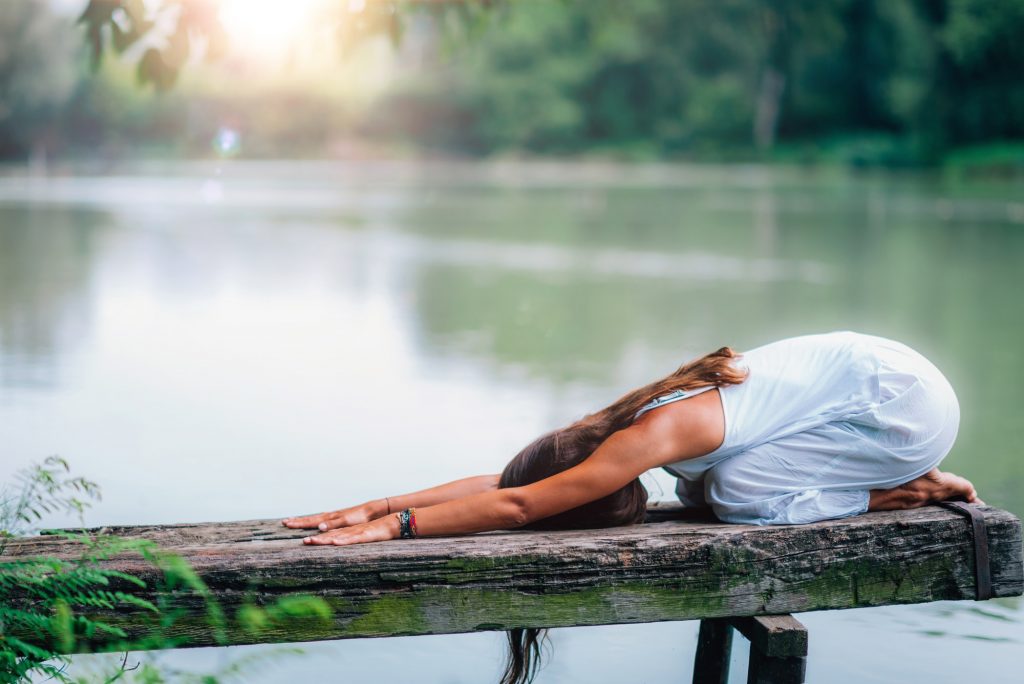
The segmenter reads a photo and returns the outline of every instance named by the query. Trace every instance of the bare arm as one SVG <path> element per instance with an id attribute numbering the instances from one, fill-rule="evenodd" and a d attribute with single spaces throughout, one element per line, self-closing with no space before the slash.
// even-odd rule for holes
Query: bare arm
<path id="1" fill-rule="evenodd" d="M 356 506 L 312 515 L 285 519 L 281 524 L 291 528 L 328 530 L 365 523 L 381 518 L 389 513 L 412 507 L 428 507 L 443 503 L 451 500 L 497 489 L 499 475 L 479 475 L 450 482 L 416 492 L 373 500 Z"/>
<path id="2" fill-rule="evenodd" d="M 570 509 L 605 496 L 624 486 L 648 469 L 672 462 L 691 447 L 679 447 L 678 432 L 670 421 L 641 421 L 612 435 L 582 463 L 555 475 L 523 487 L 489 490 L 416 510 L 418 533 L 424 536 L 442 536 L 514 528 Z M 379 520 L 306 538 L 305 543 L 342 545 L 394 539 L 399 536 L 399 524 L 395 516 L 386 516 Z"/>

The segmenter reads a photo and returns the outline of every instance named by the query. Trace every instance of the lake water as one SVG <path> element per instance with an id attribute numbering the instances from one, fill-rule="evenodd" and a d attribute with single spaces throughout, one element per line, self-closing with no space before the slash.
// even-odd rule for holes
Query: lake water
<path id="1" fill-rule="evenodd" d="M 548 164 L 213 163 L 139 166 L 112 172 L 32 178 L 10 171 L 0 176 L 0 481 L 50 454 L 60 454 L 103 488 L 104 500 L 86 515 L 86 523 L 176 522 L 286 516 L 347 505 L 472 474 L 497 472 L 508 458 L 538 434 L 606 404 L 628 389 L 664 374 L 686 359 L 726 344 L 742 350 L 783 336 L 851 328 L 899 339 L 922 351 L 948 375 L 960 398 L 963 417 L 959 441 L 944 466 L 973 480 L 985 501 L 1024 515 L 1024 384 L 1024 188 L 1020 184 L 955 182 L 940 177 L 732 167 L 630 167 Z M 800 615 L 811 631 L 809 682 L 1018 681 L 1024 607 L 1013 599 Z M 253 661 L 243 681 L 495 682 L 503 652 L 502 634 L 327 642 L 304 646 L 304 653 Z M 553 630 L 555 650 L 538 682 L 676 682 L 687 678 L 696 642 L 696 622 Z M 266 647 L 160 653 L 168 667 L 209 671 L 261 655 Z M 670 498 L 672 478 L 659 473 L 646 479 L 655 498 Z M 733 681 L 745 681 L 743 648 L 737 647 Z"/>

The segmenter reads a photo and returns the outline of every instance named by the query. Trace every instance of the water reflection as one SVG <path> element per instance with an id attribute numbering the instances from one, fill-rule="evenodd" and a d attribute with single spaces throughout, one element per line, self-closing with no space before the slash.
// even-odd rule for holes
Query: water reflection
<path id="1" fill-rule="evenodd" d="M 44 388 L 55 388 L 64 361 L 90 335 L 93 313 L 90 271 L 97 240 L 109 218 L 101 213 L 30 206 L 0 206 L 0 386 Z"/>
<path id="2" fill-rule="evenodd" d="M 244 518 L 298 513 L 497 468 L 533 435 L 595 408 L 690 357 L 726 343 L 741 349 L 796 333 L 851 327 L 903 339 L 933 358 L 954 382 L 964 410 L 960 440 L 947 464 L 973 478 L 987 501 L 1024 514 L 1024 463 L 1010 448 L 1024 439 L 1021 340 L 1024 304 L 1018 294 L 1024 235 L 1015 221 L 1015 189 L 988 188 L 978 195 L 953 196 L 933 179 L 917 177 L 810 177 L 791 171 L 641 168 L 629 175 L 615 168 L 412 166 L 229 165 L 220 173 L 187 165 L 134 176 L 59 179 L 35 185 L 14 176 L 0 180 L 0 476 L 49 453 L 60 453 L 106 489 L 92 523 Z M 1022 636 L 1020 602 L 1006 601 L 805 616 L 822 625 L 823 658 L 812 655 L 817 681 L 890 681 L 904 670 L 941 679 L 953 658 L 984 660 L 991 674 L 1003 671 Z M 610 638 L 626 653 L 692 641 L 691 624 L 564 631 L 560 643 L 587 645 Z M 946 663 L 886 652 L 886 634 L 944 644 Z M 498 641 L 485 636 L 438 638 L 439 662 L 467 647 L 496 663 Z M 383 667 L 395 667 L 386 643 L 318 645 L 333 657 L 378 653 Z M 664 681 L 680 655 L 650 660 L 650 681 Z M 629 679 L 624 655 L 592 671 Z M 549 670 L 550 682 L 579 679 L 567 660 Z M 845 643 L 858 650 L 857 671 L 843 668 Z M 217 201 L 210 204 L 210 178 L 217 181 Z"/>

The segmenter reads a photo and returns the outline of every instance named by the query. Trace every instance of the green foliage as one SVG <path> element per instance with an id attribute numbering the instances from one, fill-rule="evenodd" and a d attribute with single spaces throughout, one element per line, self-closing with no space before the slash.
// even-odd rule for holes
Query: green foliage
<path id="1" fill-rule="evenodd" d="M 84 681 L 68 674 L 69 652 L 161 649 L 184 645 L 180 638 L 169 636 L 183 612 L 172 606 L 171 598 L 186 594 L 196 597 L 204 608 L 204 624 L 217 643 L 228 643 L 229 622 L 206 584 L 181 556 L 161 550 L 152 541 L 83 532 L 52 532 L 82 549 L 75 558 L 40 557 L 3 559 L 0 545 L 0 684 L 22 681 L 39 674 L 64 683 Z M 70 477 L 67 461 L 55 456 L 18 474 L 16 491 L 0 490 L 0 544 L 16 535 L 25 535 L 46 513 L 71 512 L 80 516 L 91 500 L 99 499 L 98 485 L 81 477 Z M 332 610 L 320 598 L 294 595 L 264 607 L 244 605 L 235 617 L 234 624 L 251 633 L 285 625 L 291 620 L 330 620 Z M 127 554 L 138 555 L 156 570 L 157 580 L 151 584 L 136 576 L 104 566 L 103 561 Z M 153 664 L 141 663 L 131 675 L 136 682 L 166 682 L 165 674 Z M 124 625 L 111 622 L 119 609 L 133 609 L 132 633 L 139 636 L 130 636 Z M 112 682 L 127 676 L 127 654 L 119 669 L 102 680 Z M 237 675 L 245 664 L 241 663 L 220 674 L 220 678 Z M 217 682 L 218 676 L 195 676 L 196 681 Z"/>
<path id="2" fill-rule="evenodd" d="M 198 43 L 204 46 L 207 57 L 215 59 L 221 55 L 226 38 L 214 3 L 188 0 L 165 0 L 157 8 L 147 7 L 145 0 L 90 0 L 79 19 L 85 30 L 86 37 L 91 49 L 93 64 L 98 67 L 107 49 L 121 56 L 132 51 L 139 53 L 137 74 L 140 84 L 152 84 L 157 90 L 166 90 L 176 82 L 179 73 Z M 152 39 L 153 45 L 146 44 L 146 38 Z"/>
<path id="3" fill-rule="evenodd" d="M 83 556 L 72 561 L 55 558 L 12 559 L 0 562 L 0 682 L 18 681 L 33 673 L 44 674 L 59 681 L 71 681 L 64 673 L 68 661 L 60 654 L 74 650 L 78 641 L 124 640 L 127 635 L 122 629 L 103 620 L 89 618 L 85 612 L 127 606 L 155 612 L 157 608 L 151 602 L 114 587 L 112 583 L 144 589 L 145 583 L 131 575 L 100 567 L 99 562 L 116 554 L 132 551 L 153 554 L 152 544 L 142 541 L 80 535 L 66 535 L 83 545 Z M 16 535 L 25 535 L 46 513 L 69 512 L 81 515 L 90 502 L 99 498 L 99 486 L 83 477 L 70 477 L 68 462 L 52 455 L 43 462 L 17 474 L 15 491 L 0 489 L 0 555 L 4 549 L 4 542 Z"/>
<path id="4" fill-rule="evenodd" d="M 151 552 L 146 542 L 137 540 L 99 539 L 89 540 L 82 558 L 71 561 L 50 558 L 8 561 L 0 564 L 0 624 L 3 630 L 0 645 L 0 681 L 17 681 L 33 673 L 42 673 L 64 682 L 73 681 L 64 674 L 69 661 L 62 654 L 74 651 L 80 642 L 98 643 L 126 641 L 127 635 L 123 629 L 100 619 L 91 618 L 87 614 L 100 610 L 112 611 L 125 605 L 157 613 L 157 606 L 126 591 L 113 588 L 115 582 L 145 589 L 145 583 L 132 576 L 99 567 L 98 562 L 115 554 L 131 551 Z"/>
<path id="5" fill-rule="evenodd" d="M 53 133 L 52 124 L 72 96 L 79 78 L 80 37 L 69 25 L 47 11 L 46 5 L 35 0 L 5 0 L 0 5 L 0 157 L 23 151 L 34 144 L 37 148 Z"/>
<path id="6" fill-rule="evenodd" d="M 58 512 L 78 514 L 79 519 L 90 501 L 100 499 L 100 492 L 97 484 L 82 477 L 69 477 L 70 468 L 67 461 L 57 456 L 50 456 L 42 462 L 16 475 L 16 491 L 11 492 L 5 487 L 0 487 L 0 552 L 3 552 L 4 538 L 28 532 L 32 524 L 41 520 L 44 515 Z"/>
<path id="7" fill-rule="evenodd" d="M 163 0 L 159 5 L 147 7 L 145 0 L 90 0 L 78 21 L 84 27 L 94 66 L 99 66 L 108 49 L 118 55 L 139 53 L 137 74 L 140 84 L 151 84 L 158 90 L 166 90 L 173 86 L 191 55 L 200 52 L 208 59 L 217 59 L 224 53 L 228 40 L 218 12 L 217 2 L 210 0 Z M 479 32 L 487 24 L 493 8 L 502 3 L 497 0 L 482 0 L 426 3 L 421 0 L 371 0 L 361 3 L 339 2 L 327 4 L 321 24 L 333 25 L 339 43 L 347 54 L 371 37 L 386 36 L 397 46 L 403 34 L 408 14 L 419 11 L 422 4 L 446 32 L 464 37 Z"/>
<path id="8" fill-rule="evenodd" d="M 300 595 L 289 597 L 284 597 L 267 607 L 261 607 L 251 604 L 246 605 L 239 609 L 237 620 L 242 629 L 251 634 L 257 634 L 269 629 L 286 625 L 290 620 L 301 619 L 314 619 L 326 622 L 330 621 L 332 614 L 330 607 L 322 600 L 316 597 Z"/>
<path id="9" fill-rule="evenodd" d="M 178 80 L 182 72 L 225 55 L 226 36 L 213 0 L 167 0 L 148 7 L 142 0 L 90 0 L 79 21 L 79 39 L 48 16 L 44 3 L 15 0 L 0 7 L 0 44 L 11 43 L 23 58 L 4 66 L 6 52 L 0 49 L 0 90 L 13 93 L 6 111 L 0 106 L 0 156 L 24 155 L 29 149 L 83 148 L 112 155 L 155 152 L 163 156 L 209 154 L 211 137 L 224 122 L 246 130 L 246 156 L 317 156 L 351 137 L 393 147 L 477 154 L 614 155 L 627 158 L 751 159 L 841 162 L 856 165 L 906 166 L 939 163 L 958 148 L 1024 139 L 1024 42 L 1024 0 L 634 0 L 576 0 L 324 1 L 315 29 L 333 31 L 345 64 L 356 63 L 358 48 L 383 37 L 396 46 L 397 76 L 380 86 L 383 95 L 358 107 L 315 86 L 289 91 L 190 90 Z M 127 89 L 109 74 L 80 80 L 74 92 L 66 63 L 68 46 L 86 43 L 96 66 L 110 53 L 132 64 L 138 80 L 164 95 L 148 98 L 150 89 Z M 28 20 L 49 28 L 46 40 L 28 38 L 22 26 Z"/>
<path id="10" fill-rule="evenodd" d="M 432 63 L 368 117 L 378 135 L 402 134 L 415 144 L 485 153 L 518 152 L 577 154 L 593 151 L 646 151 L 647 156 L 710 159 L 763 156 L 776 142 L 801 147 L 800 158 L 844 161 L 852 164 L 896 166 L 936 162 L 952 149 L 989 138 L 1024 138 L 1024 54 L 1016 37 L 1024 31 L 1024 0 L 914 0 L 892 3 L 875 0 L 667 0 L 559 2 L 524 0 L 510 5 L 501 20 L 446 60 Z"/>

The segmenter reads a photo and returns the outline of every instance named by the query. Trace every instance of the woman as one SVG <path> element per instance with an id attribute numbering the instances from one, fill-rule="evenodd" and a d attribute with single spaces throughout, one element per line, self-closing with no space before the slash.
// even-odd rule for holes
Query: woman
<path id="1" fill-rule="evenodd" d="M 753 524 L 795 524 L 845 517 L 869 511 L 913 508 L 954 497 L 979 502 L 971 482 L 936 468 L 955 442 L 960 410 L 952 388 L 936 367 L 908 346 L 886 339 L 846 331 L 786 339 L 737 355 L 726 347 L 685 365 L 667 377 L 625 395 L 610 406 L 539 438 L 520 452 L 501 473 L 460 480 L 415 493 L 376 500 L 351 508 L 283 521 L 290 528 L 318 528 L 320 533 L 302 540 L 308 544 L 349 544 L 389 540 L 402 536 L 449 535 L 524 527 L 536 529 L 594 528 L 637 523 L 644 518 L 647 494 L 637 477 L 660 466 L 679 478 L 676 490 L 684 505 L 708 506 L 722 521 Z M 512 633 L 512 656 L 505 681 L 525 680 L 537 660 L 536 630 Z"/>
<path id="2" fill-rule="evenodd" d="M 867 511 L 912 508 L 951 498 L 978 499 L 969 481 L 936 469 L 955 441 L 960 416 L 956 396 L 945 377 L 921 355 L 899 342 L 849 331 L 785 339 L 738 356 L 726 347 L 687 364 L 665 378 L 627 394 L 608 407 L 534 441 L 513 458 L 502 474 L 471 477 L 410 494 L 385 498 L 342 510 L 284 520 L 289 528 L 318 528 L 322 533 L 303 539 L 304 543 L 341 545 L 393 539 L 401 535 L 398 512 L 413 507 L 418 536 L 448 535 L 525 527 L 536 529 L 605 527 L 639 522 L 643 519 L 647 496 L 637 477 L 650 468 L 662 467 L 680 479 L 676 491 L 685 505 L 708 505 L 722 521 L 758 524 L 794 524 L 850 516 Z"/>

